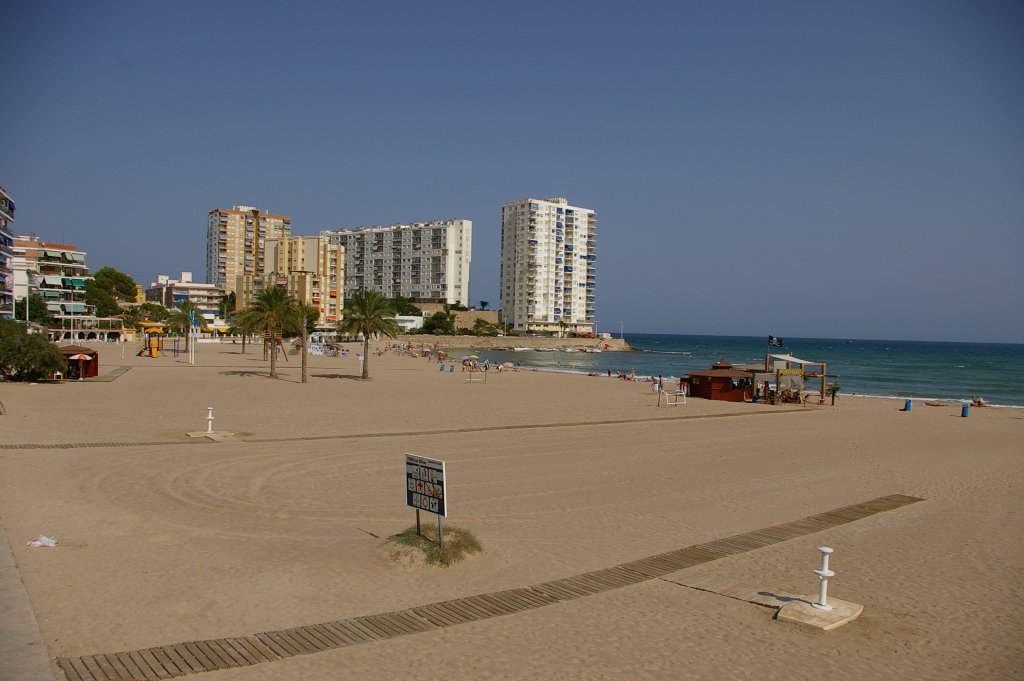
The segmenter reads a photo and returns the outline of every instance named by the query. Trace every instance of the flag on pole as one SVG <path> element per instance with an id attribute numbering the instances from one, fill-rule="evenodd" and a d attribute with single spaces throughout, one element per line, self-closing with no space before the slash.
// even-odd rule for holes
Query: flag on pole
<path id="1" fill-rule="evenodd" d="M 776 347 L 783 347 L 783 340 L 779 338 L 772 335 L 768 335 L 768 345 Z"/>

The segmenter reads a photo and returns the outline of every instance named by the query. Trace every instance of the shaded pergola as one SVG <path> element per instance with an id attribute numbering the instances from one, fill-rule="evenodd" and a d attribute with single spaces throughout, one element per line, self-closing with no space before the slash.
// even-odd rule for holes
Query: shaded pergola
<path id="1" fill-rule="evenodd" d="M 803 395 L 805 382 L 807 378 L 820 380 L 819 396 L 822 403 L 825 399 L 827 387 L 827 364 L 823 361 L 801 359 L 788 354 L 769 354 L 765 356 L 764 374 L 774 375 L 776 396 L 787 390 L 795 390 L 797 395 Z"/>

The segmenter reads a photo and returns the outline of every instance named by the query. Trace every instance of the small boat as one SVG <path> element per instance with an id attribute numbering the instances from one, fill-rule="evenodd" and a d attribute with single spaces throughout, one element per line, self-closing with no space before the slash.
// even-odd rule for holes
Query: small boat
<path id="1" fill-rule="evenodd" d="M 516 352 L 520 352 L 529 350 L 531 348 L 523 347 L 511 347 L 512 351 Z"/>
<path id="2" fill-rule="evenodd" d="M 534 348 L 536 352 L 556 352 L 555 348 L 543 347 Z"/>

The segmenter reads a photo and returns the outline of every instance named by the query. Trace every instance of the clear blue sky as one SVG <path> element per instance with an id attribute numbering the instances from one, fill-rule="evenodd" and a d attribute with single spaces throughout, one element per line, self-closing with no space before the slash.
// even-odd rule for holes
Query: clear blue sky
<path id="1" fill-rule="evenodd" d="M 1024 342 L 1024 3 L 1018 1 L 750 2 L 262 2 L 37 2 L 13 0 L 4 7 L 1 180 L 19 205 L 14 230 L 84 248 L 92 270 L 110 264 L 148 285 L 157 273 L 205 275 L 205 224 L 208 211 L 241 203 L 292 216 L 296 234 L 314 234 L 325 228 L 460 217 L 474 220 L 473 300 L 497 306 L 501 204 L 519 198 L 561 196 L 598 212 L 598 325 L 601 330 L 647 332 Z"/>

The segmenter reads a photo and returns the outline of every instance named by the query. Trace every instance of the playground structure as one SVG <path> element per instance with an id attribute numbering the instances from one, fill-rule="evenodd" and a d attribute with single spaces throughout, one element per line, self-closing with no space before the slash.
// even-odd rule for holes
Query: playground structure
<path id="1" fill-rule="evenodd" d="M 142 341 L 136 356 L 145 356 L 153 358 L 157 358 L 164 349 L 164 335 L 166 328 L 165 324 L 143 320 L 138 323 L 138 333 Z"/>

